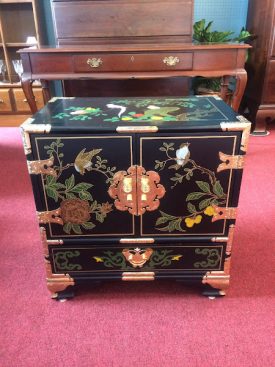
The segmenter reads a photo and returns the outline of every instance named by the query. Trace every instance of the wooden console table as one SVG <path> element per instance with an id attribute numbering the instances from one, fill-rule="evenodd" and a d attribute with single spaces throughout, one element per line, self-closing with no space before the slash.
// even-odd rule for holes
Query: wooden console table
<path id="1" fill-rule="evenodd" d="M 211 44 L 173 43 L 169 42 L 156 44 L 127 44 L 67 46 L 28 48 L 19 50 L 23 62 L 24 72 L 22 76 L 22 87 L 33 114 L 37 109 L 32 87 L 33 80 L 41 80 L 46 101 L 50 100 L 50 95 L 47 82 L 51 80 L 103 79 L 142 79 L 165 78 L 185 76 L 190 77 L 200 76 L 205 77 L 222 77 L 221 96 L 225 100 L 230 76 L 234 76 L 237 80 L 236 87 L 231 103 L 234 110 L 238 110 L 243 95 L 247 80 L 247 74 L 244 68 L 247 50 L 250 46 L 243 44 Z"/>

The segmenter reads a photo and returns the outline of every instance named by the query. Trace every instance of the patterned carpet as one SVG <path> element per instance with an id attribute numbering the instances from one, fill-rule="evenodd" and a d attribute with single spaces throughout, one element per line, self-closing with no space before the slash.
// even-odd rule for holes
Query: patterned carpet
<path id="1" fill-rule="evenodd" d="M 7 367 L 147 367 L 241 367 L 274 367 L 274 295 L 275 195 L 275 129 L 266 137 L 251 137 L 244 175 L 232 258 L 231 285 L 226 297 L 213 300 L 202 297 L 197 290 L 170 282 L 158 283 L 110 283 L 94 289 L 81 288 L 73 300 L 62 303 L 50 299 L 45 284 L 45 276 L 42 252 L 29 179 L 19 132 L 17 128 L 0 128 L 0 154 L 2 161 L 0 183 L 1 212 L 0 233 L 1 266 L 0 321 L 0 367 Z"/>

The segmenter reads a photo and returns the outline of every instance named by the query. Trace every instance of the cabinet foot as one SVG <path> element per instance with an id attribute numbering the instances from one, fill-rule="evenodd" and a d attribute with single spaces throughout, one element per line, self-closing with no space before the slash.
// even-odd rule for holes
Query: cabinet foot
<path id="1" fill-rule="evenodd" d="M 71 289 L 65 289 L 67 290 L 63 291 L 52 294 L 51 298 L 61 302 L 64 302 L 70 299 L 74 298 L 75 294 L 73 290 Z"/>
<path id="2" fill-rule="evenodd" d="M 222 297 L 226 295 L 226 292 L 223 290 L 208 287 L 204 289 L 203 288 L 202 295 L 207 297 L 211 300 L 215 299 L 217 297 Z"/>

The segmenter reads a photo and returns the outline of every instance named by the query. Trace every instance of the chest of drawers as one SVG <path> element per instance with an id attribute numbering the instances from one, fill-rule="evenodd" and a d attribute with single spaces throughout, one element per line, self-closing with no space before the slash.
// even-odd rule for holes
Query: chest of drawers
<path id="1" fill-rule="evenodd" d="M 138 281 L 149 281 L 167 279 L 191 282 L 200 286 L 205 295 L 213 296 L 224 295 L 229 284 L 229 271 L 233 238 L 244 159 L 248 142 L 250 123 L 236 113 L 218 97 L 190 97 L 186 98 L 125 98 L 121 99 L 91 98 L 54 98 L 41 110 L 21 126 L 28 168 L 31 179 L 43 246 L 47 273 L 47 284 L 53 298 L 67 298 L 78 283 L 109 280 Z"/>

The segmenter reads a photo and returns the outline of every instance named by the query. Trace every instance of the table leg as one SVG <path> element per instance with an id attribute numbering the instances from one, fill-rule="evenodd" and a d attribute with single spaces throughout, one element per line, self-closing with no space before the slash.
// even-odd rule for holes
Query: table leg
<path id="1" fill-rule="evenodd" d="M 49 82 L 46 80 L 40 80 L 42 88 L 43 96 L 44 98 L 44 102 L 47 103 L 51 98 L 49 87 Z"/>
<path id="2" fill-rule="evenodd" d="M 221 90 L 220 94 L 222 99 L 227 103 L 228 101 L 228 88 L 229 84 L 230 76 L 223 76 L 221 82 Z"/>
<path id="3" fill-rule="evenodd" d="M 33 93 L 32 86 L 33 80 L 26 78 L 23 77 L 21 80 L 21 84 L 28 103 L 30 107 L 32 114 L 36 113 L 38 111 L 37 106 L 35 101 L 35 97 Z"/>
<path id="4" fill-rule="evenodd" d="M 259 109 L 257 112 L 255 120 L 255 126 L 253 132 L 252 130 L 252 135 L 259 136 L 264 136 L 269 134 L 269 133 L 266 128 L 266 125 L 267 119 L 272 119 L 272 111 L 270 110 L 263 110 Z"/>
<path id="5" fill-rule="evenodd" d="M 236 86 L 234 94 L 233 95 L 231 107 L 234 109 L 237 113 L 244 93 L 247 81 L 247 74 L 245 70 L 241 71 L 236 74 Z"/>

